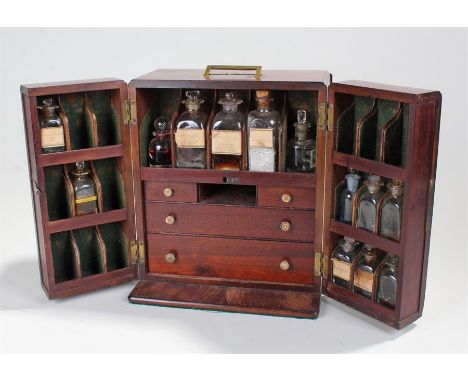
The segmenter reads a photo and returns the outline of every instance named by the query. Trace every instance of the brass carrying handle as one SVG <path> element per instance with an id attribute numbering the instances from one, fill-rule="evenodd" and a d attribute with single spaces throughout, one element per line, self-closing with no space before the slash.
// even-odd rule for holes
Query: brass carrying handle
<path id="1" fill-rule="evenodd" d="M 211 70 L 236 70 L 255 71 L 255 76 L 256 80 L 260 80 L 261 78 L 261 74 L 262 66 L 252 66 L 232 65 L 208 65 L 204 73 L 204 77 L 209 80 Z M 229 74 L 232 75 L 237 75 L 239 74 L 233 73 Z"/>

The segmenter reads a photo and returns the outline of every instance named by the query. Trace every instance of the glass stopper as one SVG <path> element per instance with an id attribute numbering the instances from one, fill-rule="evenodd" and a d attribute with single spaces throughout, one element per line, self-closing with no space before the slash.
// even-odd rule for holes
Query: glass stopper
<path id="1" fill-rule="evenodd" d="M 154 127 L 155 131 L 162 132 L 164 132 L 168 130 L 169 122 L 167 118 L 163 116 L 156 118 L 154 122 Z"/>
<path id="2" fill-rule="evenodd" d="M 196 90 L 190 90 L 185 92 L 186 96 L 190 101 L 200 100 L 199 99 L 200 95 L 200 91 Z"/>
<path id="3" fill-rule="evenodd" d="M 306 111 L 301 109 L 302 110 L 298 110 L 297 114 L 297 118 L 299 123 L 304 124 L 306 123 L 306 118 L 307 114 Z"/>

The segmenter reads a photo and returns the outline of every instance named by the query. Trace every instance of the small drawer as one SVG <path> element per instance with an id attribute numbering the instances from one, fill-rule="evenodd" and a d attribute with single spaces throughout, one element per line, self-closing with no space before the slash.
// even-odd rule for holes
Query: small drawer
<path id="1" fill-rule="evenodd" d="M 266 187 L 258 186 L 258 206 L 271 207 L 306 209 L 315 209 L 315 199 L 316 197 L 315 188 L 304 188 L 282 187 Z"/>
<path id="2" fill-rule="evenodd" d="M 313 211 L 265 208 L 215 205 L 191 204 L 153 203 L 149 202 L 146 205 L 146 230 L 150 233 L 182 233 L 198 235 L 223 236 L 311 242 L 314 242 L 315 212 Z"/>
<path id="3" fill-rule="evenodd" d="M 195 183 L 160 182 L 154 182 L 145 182 L 144 184 L 145 200 L 156 201 L 181 202 L 197 202 L 197 184 Z"/>
<path id="4" fill-rule="evenodd" d="M 269 241 L 203 237 L 179 235 L 149 234 L 147 238 L 148 268 L 149 273 L 170 274 L 188 276 L 212 277 L 243 280 L 309 284 L 313 284 L 314 266 L 314 249 L 312 243 L 293 243 Z"/>

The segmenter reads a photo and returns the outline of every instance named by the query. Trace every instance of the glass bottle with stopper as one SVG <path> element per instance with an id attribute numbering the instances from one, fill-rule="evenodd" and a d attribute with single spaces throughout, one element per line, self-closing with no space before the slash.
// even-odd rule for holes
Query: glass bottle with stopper
<path id="1" fill-rule="evenodd" d="M 397 289 L 398 267 L 399 257 L 389 254 L 388 254 L 384 260 L 384 264 L 379 273 L 378 279 L 379 283 L 377 299 L 380 304 L 393 308 L 395 307 L 396 301 Z"/>
<path id="2" fill-rule="evenodd" d="M 148 153 L 148 162 L 150 167 L 171 167 L 172 162 L 171 153 L 171 140 L 170 135 L 169 122 L 166 117 L 161 116 L 155 119 L 154 124 L 154 130 L 152 134 L 153 136 L 149 144 Z"/>
<path id="3" fill-rule="evenodd" d="M 96 187 L 94 182 L 89 175 L 90 171 L 86 168 L 85 162 L 75 162 L 75 168 L 72 172 L 73 177 L 72 181 L 74 193 L 74 207 L 76 216 L 91 214 L 97 212 L 97 198 Z"/>
<path id="4" fill-rule="evenodd" d="M 339 241 L 339 245 L 335 249 L 332 255 L 332 281 L 336 284 L 346 288 L 350 288 L 351 273 L 353 260 L 358 256 L 360 247 L 360 243 L 349 237 L 345 237 Z"/>
<path id="5" fill-rule="evenodd" d="M 376 233 L 377 223 L 377 212 L 379 204 L 385 192 L 381 191 L 381 180 L 379 176 L 370 174 L 366 182 L 367 190 L 359 197 L 358 210 L 357 227 Z"/>
<path id="6" fill-rule="evenodd" d="M 360 176 L 356 173 L 350 172 L 345 176 L 346 184 L 346 188 L 342 191 L 340 199 L 340 221 L 344 223 L 350 224 L 352 223 L 353 207 L 353 199 L 359 184 Z"/>
<path id="7" fill-rule="evenodd" d="M 243 132 L 242 125 L 244 118 L 244 113 L 238 110 L 238 105 L 242 103 L 242 100 L 237 98 L 232 92 L 227 92 L 224 99 L 218 100 L 223 109 L 215 115 L 211 135 L 212 168 L 215 170 L 242 170 L 242 160 L 243 162 L 242 150 Z"/>
<path id="8" fill-rule="evenodd" d="M 308 137 L 311 124 L 306 122 L 307 115 L 305 110 L 298 110 L 297 117 L 298 121 L 294 123 L 295 131 L 295 138 L 289 139 L 287 146 L 287 171 L 292 172 L 314 172 L 316 165 L 316 145 L 314 140 L 309 138 Z"/>
<path id="9" fill-rule="evenodd" d="M 403 203 L 403 183 L 398 180 L 394 180 L 387 185 L 390 192 L 391 196 L 383 202 L 381 210 L 381 217 L 380 232 L 382 236 L 395 240 L 400 240 L 401 230 L 401 222 Z"/>
<path id="10" fill-rule="evenodd" d="M 205 102 L 200 97 L 200 93 L 197 89 L 185 92 L 187 98 L 181 102 L 185 105 L 187 110 L 180 114 L 176 122 L 175 129 L 176 163 L 176 167 L 191 168 L 206 168 L 206 127 L 207 115 L 201 109 L 201 105 Z"/>
<path id="11" fill-rule="evenodd" d="M 278 133 L 280 122 L 280 115 L 278 111 L 272 109 L 272 104 L 273 99 L 269 91 L 256 91 L 257 109 L 250 112 L 248 116 L 248 148 L 249 170 L 263 172 L 275 172 L 277 164 L 278 143 Z"/>
<path id="12" fill-rule="evenodd" d="M 37 107 L 42 111 L 39 119 L 42 153 L 46 154 L 65 151 L 65 138 L 63 124 L 62 120 L 57 113 L 58 106 L 55 105 L 52 98 L 45 98 L 42 105 Z"/>
<path id="13" fill-rule="evenodd" d="M 381 261 L 379 257 L 378 250 L 369 245 L 366 244 L 362 249 L 360 253 L 362 256 L 358 261 L 355 268 L 354 275 L 354 292 L 362 295 L 369 298 L 372 298 L 373 291 L 374 285 L 374 276 Z"/>

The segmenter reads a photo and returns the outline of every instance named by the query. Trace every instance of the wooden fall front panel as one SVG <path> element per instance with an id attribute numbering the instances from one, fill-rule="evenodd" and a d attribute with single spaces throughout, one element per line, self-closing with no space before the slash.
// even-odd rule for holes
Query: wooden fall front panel
<path id="1" fill-rule="evenodd" d="M 432 205 L 435 179 L 441 95 L 437 92 L 358 82 L 329 85 L 329 73 L 316 71 L 265 71 L 259 80 L 251 76 L 213 76 L 206 78 L 198 70 L 159 70 L 133 80 L 129 85 L 115 79 L 22 86 L 22 93 L 40 261 L 42 284 L 50 298 L 64 297 L 136 279 L 141 280 L 129 297 L 129 301 L 138 303 L 314 318 L 319 312 L 320 292 L 397 328 L 404 327 L 419 317 L 423 308 Z M 169 117 L 174 141 L 173 125 L 184 107 L 181 102 L 187 89 L 199 89 L 205 101 L 203 108 L 208 116 L 207 143 L 210 139 L 210 124 L 219 108 L 217 101 L 229 90 L 235 90 L 244 101 L 241 110 L 246 113 L 255 108 L 255 89 L 272 90 L 275 109 L 282 113 L 278 173 L 254 173 L 247 171 L 247 161 L 243 162 L 243 171 L 234 172 L 175 168 L 173 144 L 173 168 L 148 168 L 147 149 L 154 119 L 162 114 Z M 402 235 L 398 242 L 338 221 L 336 217 L 337 194 L 350 167 L 361 174 L 378 174 L 385 180 L 400 179 L 405 183 Z M 391 309 L 332 283 L 331 255 L 342 236 L 349 236 L 400 258 L 396 307 Z M 284 168 L 286 140 L 294 136 L 293 126 L 298 108 L 306 110 L 312 126 L 311 133 L 317 144 L 317 174 L 288 174 Z M 70 164 L 80 160 L 89 161 L 100 189 L 98 214 L 75 217 L 64 199 Z M 59 103 L 65 131 L 66 152 L 42 155 L 37 104 L 50 95 Z M 208 160 L 211 154 L 207 144 Z"/>

